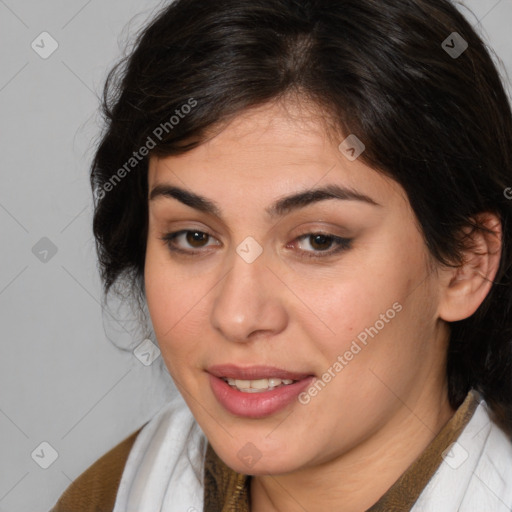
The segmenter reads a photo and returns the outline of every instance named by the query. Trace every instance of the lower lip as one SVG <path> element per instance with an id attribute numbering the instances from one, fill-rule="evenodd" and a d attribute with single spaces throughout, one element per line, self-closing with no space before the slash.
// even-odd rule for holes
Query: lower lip
<path id="1" fill-rule="evenodd" d="M 233 388 L 222 379 L 209 374 L 210 384 L 213 393 L 220 404 L 229 412 L 234 415 L 249 418 L 262 418 L 273 414 L 283 409 L 295 400 L 297 400 L 298 395 L 308 387 L 314 379 L 313 375 L 289 385 L 282 386 L 273 390 L 254 393 L 246 393 Z"/>

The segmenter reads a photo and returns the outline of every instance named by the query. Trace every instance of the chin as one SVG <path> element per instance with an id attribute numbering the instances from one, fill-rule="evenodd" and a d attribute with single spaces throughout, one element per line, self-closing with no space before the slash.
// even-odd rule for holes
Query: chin
<path id="1" fill-rule="evenodd" d="M 223 457 L 221 453 L 217 453 L 225 463 L 225 464 L 238 473 L 254 476 L 273 475 L 280 475 L 296 471 L 301 468 L 298 461 L 282 459 L 278 461 L 269 454 L 265 455 L 260 453 L 258 456 L 255 452 L 253 458 L 248 454 L 250 450 L 246 449 L 244 452 L 243 449 L 235 453 L 230 452 L 228 457 Z M 241 458 L 246 460 L 240 460 Z"/>

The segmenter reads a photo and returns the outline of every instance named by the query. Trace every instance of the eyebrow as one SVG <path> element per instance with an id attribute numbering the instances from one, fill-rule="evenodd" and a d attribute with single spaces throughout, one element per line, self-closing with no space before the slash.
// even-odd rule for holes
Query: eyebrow
<path id="1" fill-rule="evenodd" d="M 293 211 L 307 206 L 311 204 L 330 199 L 360 201 L 375 206 L 382 206 L 370 197 L 351 188 L 331 184 L 320 188 L 310 189 L 281 198 L 265 210 L 269 217 L 273 218 L 283 216 Z M 205 213 L 210 214 L 222 219 L 222 213 L 220 207 L 214 201 L 185 189 L 173 185 L 163 184 L 157 184 L 151 191 L 149 197 L 150 201 L 163 197 L 173 198 L 190 207 Z"/>

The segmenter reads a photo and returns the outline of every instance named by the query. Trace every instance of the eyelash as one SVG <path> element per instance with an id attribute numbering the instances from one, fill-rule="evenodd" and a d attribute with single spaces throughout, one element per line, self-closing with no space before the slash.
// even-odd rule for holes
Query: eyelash
<path id="1" fill-rule="evenodd" d="M 318 259 L 328 257 L 347 250 L 351 248 L 352 239 L 343 238 L 329 233 L 319 232 L 311 232 L 298 236 L 293 242 L 303 240 L 315 236 L 322 236 L 332 241 L 336 246 L 335 248 L 322 251 L 308 251 L 300 250 L 302 256 L 300 257 Z M 183 254 L 187 256 L 199 256 L 201 251 L 200 249 L 197 251 L 190 251 L 178 248 L 173 244 L 174 240 L 181 235 L 189 233 L 197 233 L 213 237 L 205 232 L 197 230 L 180 230 L 180 231 L 165 233 L 160 239 L 165 242 L 166 245 L 171 252 Z"/>

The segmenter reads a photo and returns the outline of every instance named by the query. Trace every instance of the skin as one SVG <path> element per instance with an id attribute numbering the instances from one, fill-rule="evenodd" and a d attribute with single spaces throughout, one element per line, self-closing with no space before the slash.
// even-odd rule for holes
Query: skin
<path id="1" fill-rule="evenodd" d="M 149 200 L 149 223 L 145 269 L 146 296 L 153 326 L 166 366 L 195 417 L 219 457 L 237 472 L 251 474 L 251 508 L 252 512 L 338 510 L 360 512 L 375 503 L 431 441 L 454 413 L 448 402 L 445 361 L 449 332 L 447 321 L 469 317 L 486 297 L 499 262 L 499 240 L 477 239 L 480 249 L 493 248 L 495 253 L 468 258 L 468 264 L 458 269 L 428 265 L 432 262 L 405 193 L 399 185 L 364 164 L 361 158 L 351 162 L 337 149 L 340 141 L 330 137 L 321 118 L 291 103 L 273 103 L 240 114 L 209 141 L 183 155 L 150 159 L 148 178 L 150 192 L 157 184 L 175 185 L 216 201 L 223 218 L 199 211 L 167 196 Z M 269 365 L 320 376 L 350 348 L 352 341 L 398 302 L 402 308 L 306 406 L 296 402 L 264 419 L 248 419 L 231 415 L 216 401 L 205 369 L 214 364 Z M 264 209 L 280 197 L 328 184 L 346 185 L 372 198 L 379 206 L 352 200 L 326 199 L 270 220 Z M 323 253 L 311 238 L 297 239 L 301 235 L 320 232 L 353 239 L 349 248 L 330 256 L 314 259 L 303 255 Z M 190 256 L 171 251 L 161 236 L 184 229 L 209 233 L 210 237 L 198 242 L 181 236 L 174 245 L 197 254 Z M 253 237 L 264 251 L 253 263 L 246 263 L 235 250 L 247 236 Z M 250 468 L 236 455 L 250 441 L 262 457 Z M 484 219 L 499 232 L 499 221 L 490 215 Z"/>

